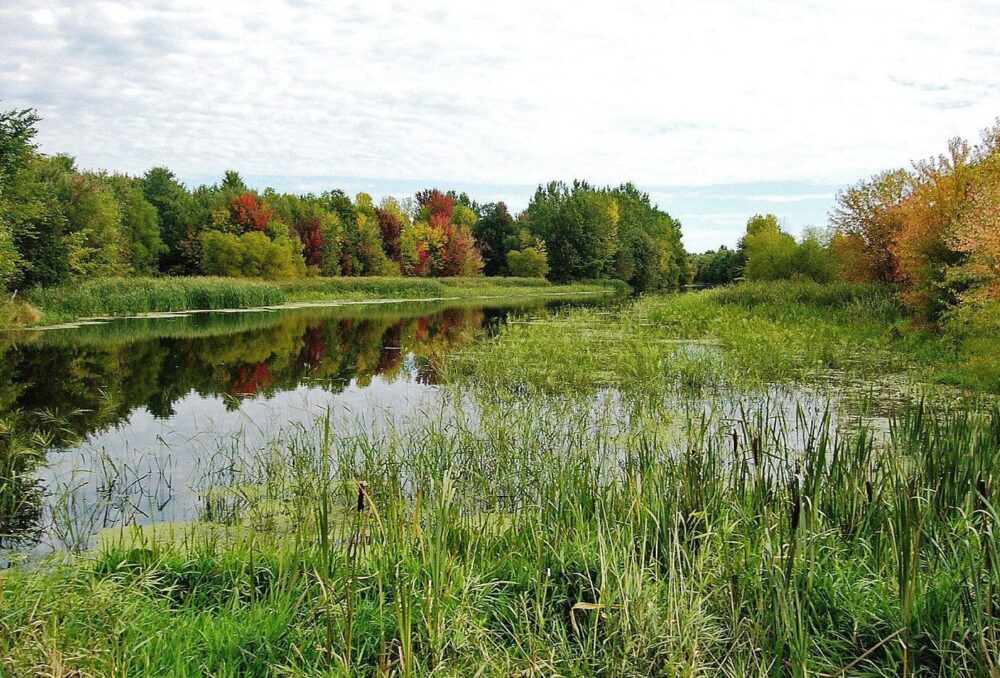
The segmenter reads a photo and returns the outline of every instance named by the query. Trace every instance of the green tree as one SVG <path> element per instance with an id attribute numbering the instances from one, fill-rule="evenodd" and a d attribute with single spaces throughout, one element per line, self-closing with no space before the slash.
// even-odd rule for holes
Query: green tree
<path id="1" fill-rule="evenodd" d="M 122 175 L 116 175 L 106 180 L 117 201 L 121 215 L 121 228 L 123 236 L 123 253 L 128 269 L 139 275 L 153 275 L 157 273 L 160 257 L 168 251 L 160 235 L 160 224 L 157 210 L 143 195 L 140 183 L 136 180 Z"/>
<path id="2" fill-rule="evenodd" d="M 839 263 L 825 240 L 820 234 L 807 230 L 800 242 L 795 253 L 793 265 L 794 273 L 800 276 L 809 278 L 817 282 L 825 283 L 830 282 L 838 275 Z"/>
<path id="3" fill-rule="evenodd" d="M 192 250 L 190 241 L 198 236 L 195 232 L 194 217 L 195 205 L 191 195 L 169 169 L 162 167 L 154 167 L 147 172 L 139 183 L 145 199 L 152 204 L 157 211 L 162 239 L 166 249 L 160 254 L 159 267 L 161 271 L 172 273 L 194 273 L 198 271 L 197 261 L 192 261 Z"/>
<path id="4" fill-rule="evenodd" d="M 746 277 L 752 280 L 770 280 L 790 278 L 794 272 L 795 261 L 797 246 L 794 237 L 782 231 L 774 214 L 755 215 L 748 221 L 746 232 L 740 243 L 740 250 L 744 252 L 747 258 Z"/>
<path id="5" fill-rule="evenodd" d="M 742 276 L 746 262 L 745 253 L 722 246 L 716 251 L 709 251 L 694 257 L 693 282 L 697 284 L 712 285 L 727 284 L 736 280 Z"/>
<path id="6" fill-rule="evenodd" d="M 265 233 L 253 231 L 240 235 L 210 230 L 203 235 L 203 267 L 206 274 L 213 275 L 270 279 L 289 279 L 303 276 L 307 269 L 299 247 L 287 236 L 281 235 L 272 240 Z"/>
<path id="7" fill-rule="evenodd" d="M 613 258 L 617 248 L 618 204 L 609 193 L 595 191 L 587 183 L 576 181 L 571 188 L 561 182 L 552 182 L 546 186 L 539 186 L 527 209 L 522 215 L 522 221 L 532 234 L 542 239 L 546 245 L 551 279 L 562 282 L 576 279 L 596 278 L 602 275 Z"/>
<path id="8" fill-rule="evenodd" d="M 24 198 L 22 194 L 23 174 L 35 155 L 34 137 L 37 131 L 36 127 L 39 117 L 33 109 L 0 111 L 0 287 L 18 280 L 24 262 L 15 246 L 14 233 L 15 212 Z"/>
<path id="9" fill-rule="evenodd" d="M 489 204 L 483 207 L 481 216 L 472 228 L 473 235 L 484 260 L 484 274 L 488 276 L 503 275 L 507 273 L 507 253 L 515 247 L 518 228 L 505 203 L 500 202 Z"/>
<path id="10" fill-rule="evenodd" d="M 60 187 L 60 192 L 67 221 L 67 232 L 65 237 L 70 273 L 75 278 L 86 278 L 121 275 L 124 271 L 121 249 L 122 233 L 122 215 L 114 195 L 105 188 L 100 175 L 76 173 L 72 158 L 65 157 L 66 166 Z"/>

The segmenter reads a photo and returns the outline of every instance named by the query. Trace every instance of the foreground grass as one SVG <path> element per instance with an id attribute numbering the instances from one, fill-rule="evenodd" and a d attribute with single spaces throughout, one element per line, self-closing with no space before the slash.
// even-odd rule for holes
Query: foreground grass
<path id="1" fill-rule="evenodd" d="M 610 281 L 557 286 L 540 279 L 512 278 L 465 278 L 443 279 L 395 278 L 316 278 L 286 282 L 270 282 L 229 278 L 197 277 L 177 278 L 131 278 L 90 280 L 77 285 L 34 290 L 23 296 L 19 304 L 8 304 L 6 310 L 0 308 L 0 322 L 6 321 L 7 326 L 61 323 L 89 317 L 130 316 L 148 313 L 219 309 L 233 309 L 280 305 L 288 302 L 417 299 L 455 299 L 476 297 L 529 295 L 553 293 L 608 292 L 621 293 L 627 290 L 622 284 Z"/>
<path id="2" fill-rule="evenodd" d="M 862 425 L 837 434 L 831 417 L 777 419 L 766 407 L 727 424 L 704 415 L 700 407 L 621 420 L 613 408 L 597 412 L 582 402 L 532 400 L 478 411 L 475 426 L 461 416 L 431 415 L 409 431 L 339 436 L 327 426 L 291 435 L 248 457 L 228 459 L 230 484 L 206 494 L 215 522 L 167 530 L 127 530 L 106 535 L 98 554 L 66 565 L 0 575 L 0 669 L 11 675 L 368 675 L 775 675 L 989 675 L 1000 656 L 995 630 L 998 584 L 995 496 L 1000 449 L 1000 411 L 909 406 L 897 414 L 884 441 Z"/>

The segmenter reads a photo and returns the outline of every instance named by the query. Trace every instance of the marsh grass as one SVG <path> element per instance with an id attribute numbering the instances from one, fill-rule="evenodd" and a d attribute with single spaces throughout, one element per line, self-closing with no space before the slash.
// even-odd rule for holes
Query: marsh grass
<path id="1" fill-rule="evenodd" d="M 456 355 L 450 366 L 455 377 L 474 377 L 478 388 L 511 389 L 553 394 L 616 388 L 631 393 L 654 392 L 657 398 L 666 389 L 756 388 L 766 384 L 812 382 L 858 379 L 875 383 L 889 379 L 979 386 L 992 391 L 991 381 L 976 378 L 984 361 L 989 362 L 992 351 L 925 328 L 914 327 L 888 287 L 841 284 L 787 283 L 753 283 L 686 294 L 646 296 L 617 310 L 602 308 L 567 309 L 548 322 L 514 325 L 492 340 L 468 346 Z"/>
<path id="2" fill-rule="evenodd" d="M 598 281 L 568 285 L 553 285 L 542 279 L 518 278 L 458 278 L 444 279 L 363 277 L 359 278 L 313 278 L 283 282 L 269 282 L 244 279 L 204 277 L 114 278 L 92 280 L 73 285 L 32 290 L 23 296 L 25 303 L 0 303 L 0 328 L 67 322 L 84 318 L 114 316 L 131 316 L 152 313 L 221 309 L 242 309 L 275 306 L 290 302 L 425 299 L 423 300 L 529 296 L 540 294 L 627 294 L 628 287 L 617 281 Z"/>
<path id="3" fill-rule="evenodd" d="M 58 322 L 94 316 L 126 315 L 199 309 L 238 308 L 280 304 L 285 297 L 277 285 L 263 282 L 225 278 L 200 277 L 196 278 L 136 278 L 100 279 L 84 282 L 77 285 L 34 290 L 28 294 L 30 302 L 42 311 L 46 322 Z"/>
<path id="4" fill-rule="evenodd" d="M 694 401 L 681 412 L 648 411 L 628 416 L 581 401 L 531 399 L 469 409 L 466 395 L 456 394 L 451 413 L 427 414 L 410 429 L 341 433 L 328 418 L 229 462 L 226 520 L 167 529 L 129 527 L 105 538 L 91 561 L 2 576 L 0 666 L 12 674 L 80 670 L 86 675 L 312 675 L 353 673 L 531 675 L 817 675 L 989 675 L 1000 656 L 994 631 L 997 584 L 994 491 L 1000 452 L 1000 412 L 995 407 L 937 408 L 922 402 L 903 408 L 881 436 L 858 419 L 848 425 L 832 410 L 777 416 L 769 403 L 745 407 L 737 421 L 706 412 Z"/>

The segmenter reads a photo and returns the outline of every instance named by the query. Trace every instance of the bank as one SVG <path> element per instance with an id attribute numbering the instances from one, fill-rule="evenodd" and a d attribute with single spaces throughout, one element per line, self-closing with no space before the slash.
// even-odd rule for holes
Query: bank
<path id="1" fill-rule="evenodd" d="M 214 277 L 162 277 L 158 278 L 110 278 L 90 280 L 79 284 L 30 290 L 0 304 L 0 329 L 47 326 L 95 318 L 138 316 L 155 313 L 271 307 L 304 302 L 344 302 L 412 300 L 448 300 L 569 294 L 626 294 L 630 288 L 615 279 L 556 285 L 540 278 L 463 277 L 443 278 L 360 277 L 317 278 L 280 282 Z"/>

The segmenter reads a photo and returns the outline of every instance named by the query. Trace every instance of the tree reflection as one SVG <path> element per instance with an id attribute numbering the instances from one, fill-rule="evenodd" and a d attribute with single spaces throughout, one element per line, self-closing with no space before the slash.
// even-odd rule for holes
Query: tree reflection
<path id="1" fill-rule="evenodd" d="M 20 412 L 28 432 L 45 434 L 56 447 L 72 445 L 85 437 L 126 421 L 135 409 L 145 408 L 159 419 L 173 415 L 175 403 L 193 391 L 202 396 L 224 397 L 228 408 L 238 407 L 241 398 L 266 397 L 307 384 L 337 393 L 353 382 L 366 387 L 376 375 L 391 381 L 402 376 L 433 384 L 439 380 L 434 366 L 450 351 L 473 338 L 490 318 L 503 312 L 471 308 L 454 308 L 430 315 L 327 317 L 291 313 L 269 315 L 266 323 L 232 314 L 231 331 L 215 317 L 208 332 L 204 316 L 176 319 L 162 325 L 167 335 L 157 336 L 141 321 L 121 321 L 119 327 L 103 329 L 88 341 L 73 341 L 73 333 L 86 340 L 85 328 L 48 336 L 41 332 L 0 347 L 0 412 Z M 413 364 L 404 358 L 415 355 L 416 371 L 403 375 Z M 135 332 L 130 332 L 129 322 L 135 322 Z"/>

